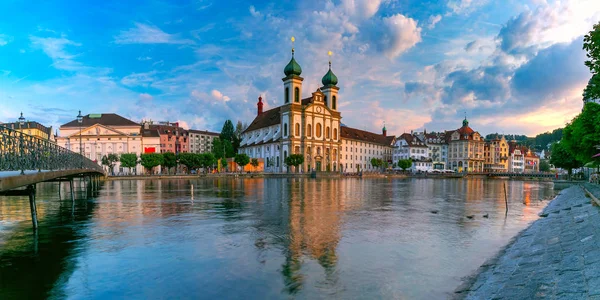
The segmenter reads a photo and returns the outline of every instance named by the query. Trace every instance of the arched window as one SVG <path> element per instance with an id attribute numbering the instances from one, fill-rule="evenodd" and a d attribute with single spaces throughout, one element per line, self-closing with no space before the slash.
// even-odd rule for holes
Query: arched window
<path id="1" fill-rule="evenodd" d="M 321 137 L 321 134 L 322 128 L 320 123 L 317 123 L 316 128 L 316 137 L 319 137 L 317 138 Z"/>
<path id="2" fill-rule="evenodd" d="M 333 109 L 335 110 L 337 105 L 336 96 L 333 96 L 332 99 L 332 109 Z"/>
<path id="3" fill-rule="evenodd" d="M 334 128 L 333 132 L 333 136 L 334 140 L 337 140 L 337 128 Z"/>
<path id="4" fill-rule="evenodd" d="M 295 92 L 294 96 L 295 102 L 300 102 L 300 95 L 299 88 L 297 87 L 295 88 Z"/>
<path id="5" fill-rule="evenodd" d="M 307 127 L 307 131 L 306 133 L 307 137 L 311 137 L 312 135 L 312 128 L 311 124 L 308 124 Z"/>
<path id="6" fill-rule="evenodd" d="M 328 138 L 329 140 L 330 136 L 330 128 L 328 125 L 326 128 L 326 133 L 325 131 L 326 138 Z"/>
<path id="7" fill-rule="evenodd" d="M 288 134 L 288 127 L 287 123 L 284 123 L 284 136 L 287 136 Z"/>
<path id="8" fill-rule="evenodd" d="M 328 100 L 327 96 L 324 96 L 324 100 L 325 106 L 328 106 Z"/>
<path id="9" fill-rule="evenodd" d="M 295 136 L 298 137 L 300 136 L 300 124 L 298 123 L 296 123 L 295 128 Z"/>
<path id="10" fill-rule="evenodd" d="M 289 89 L 287 86 L 285 89 L 285 103 L 289 103 Z"/>

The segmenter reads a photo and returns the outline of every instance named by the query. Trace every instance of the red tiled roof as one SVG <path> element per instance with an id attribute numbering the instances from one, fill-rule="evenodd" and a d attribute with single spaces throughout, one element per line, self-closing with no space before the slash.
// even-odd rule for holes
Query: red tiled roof
<path id="1" fill-rule="evenodd" d="M 262 128 L 275 125 L 280 124 L 281 120 L 280 111 L 280 106 L 272 109 L 265 111 L 261 114 L 257 116 L 244 132 L 256 130 Z"/>
<path id="2" fill-rule="evenodd" d="M 370 132 L 348 127 L 346 126 L 341 126 L 340 129 L 341 130 L 340 137 L 343 138 L 363 141 L 367 142 L 380 144 L 386 146 L 391 146 L 394 140 L 394 136 L 385 136 L 381 134 L 377 134 Z"/>

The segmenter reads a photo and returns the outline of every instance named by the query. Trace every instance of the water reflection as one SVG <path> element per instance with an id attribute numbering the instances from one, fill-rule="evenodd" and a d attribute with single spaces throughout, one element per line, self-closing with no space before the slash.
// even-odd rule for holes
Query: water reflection
<path id="1" fill-rule="evenodd" d="M 37 188 L 45 196 L 39 197 L 40 229 L 37 240 L 31 232 L 27 199 L 0 198 L 0 298 L 43 298 L 48 296 L 82 298 L 112 298 L 137 297 L 170 298 L 188 295 L 194 298 L 285 298 L 287 294 L 299 298 L 403 298 L 420 299 L 443 298 L 457 286 L 461 277 L 468 275 L 532 220 L 543 205 L 539 200 L 553 197 L 552 183 L 544 183 L 473 179 L 361 180 L 357 179 L 205 179 L 187 180 L 109 181 L 95 199 L 78 201 L 73 219 L 70 203 L 53 198 L 57 193 L 53 185 Z M 505 218 L 504 187 L 506 182 L 510 213 Z"/>

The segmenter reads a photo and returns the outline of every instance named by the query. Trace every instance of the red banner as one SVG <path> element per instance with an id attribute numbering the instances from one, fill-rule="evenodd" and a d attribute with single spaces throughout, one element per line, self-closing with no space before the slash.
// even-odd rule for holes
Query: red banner
<path id="1" fill-rule="evenodd" d="M 144 147 L 144 153 L 154 153 L 156 152 L 156 148 L 154 147 Z"/>

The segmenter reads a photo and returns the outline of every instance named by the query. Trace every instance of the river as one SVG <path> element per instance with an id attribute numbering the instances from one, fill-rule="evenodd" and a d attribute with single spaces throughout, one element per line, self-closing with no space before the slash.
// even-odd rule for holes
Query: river
<path id="1" fill-rule="evenodd" d="M 0 299 L 68 298 L 73 299 L 168 299 L 322 299 L 445 299 L 469 275 L 537 217 L 538 213 L 555 194 L 552 183 L 477 179 L 293 179 L 287 178 L 255 179 L 213 178 L 193 180 L 150 180 L 106 181 L 94 198 L 76 200 L 74 209 L 64 184 L 59 201 L 57 183 L 39 184 L 37 197 L 39 228 L 37 235 L 32 232 L 28 199 L 24 197 L 0 197 Z M 505 216 L 504 183 L 507 188 L 509 211 Z"/>

